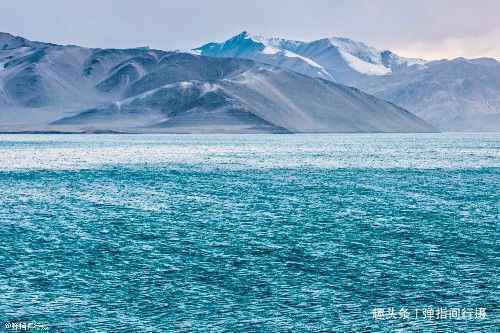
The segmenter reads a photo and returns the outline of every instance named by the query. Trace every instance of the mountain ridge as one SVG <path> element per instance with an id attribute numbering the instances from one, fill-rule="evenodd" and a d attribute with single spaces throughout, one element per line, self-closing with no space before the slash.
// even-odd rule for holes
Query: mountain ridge
<path id="1" fill-rule="evenodd" d="M 401 108 L 349 87 L 304 75 L 275 66 L 266 65 L 243 59 L 209 57 L 144 48 L 124 49 L 93 49 L 76 46 L 34 42 L 12 35 L 3 34 L 1 38 L 0 63 L 0 130 L 82 131 L 189 132 L 233 132 L 237 133 L 272 132 L 422 132 L 436 131 L 433 127 Z M 297 56 L 296 61 L 303 61 Z"/>
<path id="2" fill-rule="evenodd" d="M 388 50 L 379 50 L 364 43 L 341 37 L 324 38 L 307 42 L 276 37 L 267 37 L 250 34 L 247 30 L 221 43 L 211 42 L 194 49 L 193 52 L 202 55 L 222 57 L 237 57 L 250 59 L 274 65 L 280 60 L 272 56 L 279 53 L 286 58 L 286 51 L 291 52 L 287 57 L 300 57 L 306 63 L 313 67 L 322 68 L 325 72 L 319 72 L 312 70 L 299 68 L 293 64 L 280 65 L 306 75 L 335 80 L 334 74 L 340 70 L 336 66 L 342 66 L 347 67 L 362 74 L 375 75 L 384 75 L 402 66 L 424 65 L 426 61 L 421 59 L 401 57 Z M 345 64 L 337 63 L 333 66 L 325 60 L 321 58 L 322 53 L 337 51 Z"/>

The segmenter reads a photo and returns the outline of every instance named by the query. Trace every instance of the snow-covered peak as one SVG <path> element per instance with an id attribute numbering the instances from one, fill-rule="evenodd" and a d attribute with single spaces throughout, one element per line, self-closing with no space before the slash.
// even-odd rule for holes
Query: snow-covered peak
<path id="1" fill-rule="evenodd" d="M 288 45 L 292 43 L 300 43 L 278 38 L 269 38 L 259 35 L 252 34 L 246 31 L 244 31 L 239 34 L 221 43 L 209 43 L 199 48 L 193 50 L 193 52 L 200 55 L 218 57 L 233 57 L 249 59 L 268 64 L 283 67 L 310 76 L 323 78 L 329 80 L 334 80 L 332 75 L 322 66 L 312 59 L 293 51 Z"/>
<path id="2" fill-rule="evenodd" d="M 392 73 L 396 69 L 403 67 L 407 67 L 415 65 L 423 65 L 426 61 L 419 59 L 403 58 L 388 50 L 382 50 L 369 46 L 365 43 L 341 37 L 335 37 L 327 39 L 328 43 L 335 47 L 337 49 L 349 66 L 358 72 L 368 75 L 387 75 Z"/>
<path id="3" fill-rule="evenodd" d="M 321 40 L 316 43 L 323 46 L 325 50 L 327 50 L 332 47 L 337 50 L 345 63 L 353 70 L 361 74 L 370 75 L 387 75 L 392 72 L 390 66 L 385 66 L 382 60 L 381 53 L 380 51 L 361 42 L 359 42 L 346 38 L 335 37 Z"/>
<path id="4" fill-rule="evenodd" d="M 350 54 L 364 61 L 369 62 L 375 64 L 380 63 L 380 51 L 361 42 L 356 41 L 346 38 L 338 37 L 334 37 L 329 39 L 330 44 L 338 48 L 338 49 Z"/>
<path id="5" fill-rule="evenodd" d="M 226 41 L 228 43 L 240 40 L 249 39 L 254 39 L 255 37 L 248 32 L 246 31 L 244 31 Z"/>
<path id="6" fill-rule="evenodd" d="M 222 43 L 224 45 L 248 44 L 261 44 L 265 45 L 269 44 L 266 37 L 259 35 L 252 34 L 246 31 L 244 31 Z M 222 44 L 220 43 L 210 43 L 213 44 Z"/>
<path id="7" fill-rule="evenodd" d="M 260 35 L 252 34 L 247 31 L 244 31 L 242 32 L 233 38 L 250 39 L 259 42 L 264 39 L 266 38 Z"/>
<path id="8" fill-rule="evenodd" d="M 390 51 L 377 49 L 361 42 L 346 38 L 338 37 L 327 38 L 306 42 L 273 37 L 266 37 L 244 31 L 222 43 L 209 43 L 193 51 L 197 54 L 208 56 L 244 58 L 282 67 L 296 71 L 306 75 L 332 80 L 340 76 L 340 82 L 350 83 L 362 76 L 381 76 L 388 75 L 415 65 L 424 65 L 425 61 L 418 59 L 403 58 Z"/>

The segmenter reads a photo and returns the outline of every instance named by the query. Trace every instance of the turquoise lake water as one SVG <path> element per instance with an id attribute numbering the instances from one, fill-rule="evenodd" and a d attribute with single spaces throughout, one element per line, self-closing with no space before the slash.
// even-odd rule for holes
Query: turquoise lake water
<path id="1" fill-rule="evenodd" d="M 41 322 L 54 332 L 495 332 L 500 328 L 499 304 L 500 134 L 233 135 L 0 135 L 0 332 L 13 322 Z"/>

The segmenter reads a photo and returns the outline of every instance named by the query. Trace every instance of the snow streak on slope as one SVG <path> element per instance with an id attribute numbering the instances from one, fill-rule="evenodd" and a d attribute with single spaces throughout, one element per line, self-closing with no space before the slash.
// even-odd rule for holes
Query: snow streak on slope
<path id="1" fill-rule="evenodd" d="M 351 68 L 362 74 L 371 75 L 386 75 L 392 72 L 390 68 L 385 67 L 381 64 L 376 64 L 364 61 L 356 57 L 349 53 L 344 51 L 340 51 L 341 55 Z"/>
<path id="2" fill-rule="evenodd" d="M 330 43 L 337 48 L 344 59 L 351 68 L 362 74 L 371 75 L 386 75 L 391 73 L 392 71 L 390 67 L 386 67 L 382 62 L 381 52 L 362 43 L 353 41 L 345 38 L 331 38 Z"/>

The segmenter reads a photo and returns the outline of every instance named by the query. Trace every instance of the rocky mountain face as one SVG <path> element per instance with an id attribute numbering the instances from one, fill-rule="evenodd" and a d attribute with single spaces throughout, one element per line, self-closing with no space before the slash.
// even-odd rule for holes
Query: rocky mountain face
<path id="1" fill-rule="evenodd" d="M 477 131 L 500 130 L 500 83 L 500 62 L 493 59 L 460 59 L 431 61 L 401 57 L 388 50 L 379 50 L 363 43 L 344 38 L 326 38 L 310 42 L 294 41 L 278 38 L 266 38 L 244 32 L 224 42 L 220 43 L 210 43 L 193 50 L 194 53 L 215 57 L 232 57 L 249 59 L 282 67 L 307 75 L 321 78 L 343 84 L 356 87 L 383 99 L 404 107 L 442 130 L 463 131 Z"/>
<path id="2" fill-rule="evenodd" d="M 7 34 L 0 34 L 0 131 L 105 131 L 190 133 L 209 132 L 253 133 L 264 132 L 422 132 L 435 131 L 433 127 L 406 110 L 355 89 L 332 82 L 330 77 L 315 78 L 289 70 L 244 59 L 209 57 L 186 53 L 160 51 L 147 48 L 125 49 L 91 49 L 74 46 L 64 46 L 30 41 Z"/>

